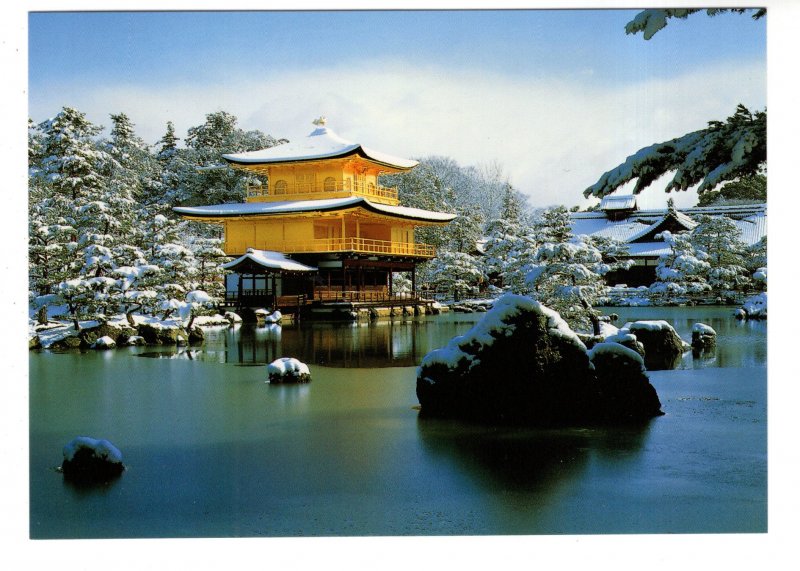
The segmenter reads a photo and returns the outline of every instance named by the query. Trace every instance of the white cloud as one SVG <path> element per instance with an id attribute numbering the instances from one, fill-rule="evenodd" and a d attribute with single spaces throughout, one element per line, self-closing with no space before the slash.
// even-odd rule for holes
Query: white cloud
<path id="1" fill-rule="evenodd" d="M 532 204 L 586 204 L 580 192 L 641 147 L 705 127 L 707 120 L 727 118 L 739 103 L 762 108 L 766 100 L 766 67 L 758 63 L 731 63 L 665 80 L 643 79 L 634 85 L 601 85 L 595 80 L 536 79 L 479 72 L 456 72 L 432 66 L 422 67 L 398 60 L 365 62 L 357 67 L 310 68 L 289 73 L 242 78 L 224 77 L 215 85 L 140 86 L 126 85 L 85 88 L 75 91 L 55 89 L 31 103 L 31 114 L 41 109 L 52 115 L 64 104 L 73 105 L 101 124 L 109 124 L 108 114 L 125 111 L 137 125 L 138 133 L 151 143 L 162 136 L 167 120 L 173 120 L 179 133 L 202 122 L 206 113 L 222 109 L 235 113 L 244 129 L 260 129 L 275 136 L 302 137 L 312 129 L 311 120 L 322 114 L 341 136 L 393 154 L 409 156 L 447 155 L 464 165 L 500 162 L 516 187 L 530 196 Z M 641 202 L 662 205 L 666 197 L 654 189 L 643 194 Z"/>

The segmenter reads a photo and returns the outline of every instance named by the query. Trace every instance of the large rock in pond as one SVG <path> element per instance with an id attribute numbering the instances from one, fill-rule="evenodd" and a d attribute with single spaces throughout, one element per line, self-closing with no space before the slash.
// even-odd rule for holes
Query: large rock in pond
<path id="1" fill-rule="evenodd" d="M 670 324 L 662 320 L 654 320 L 650 321 L 639 321 L 628 323 L 619 331 L 624 334 L 628 333 L 633 334 L 644 347 L 645 354 L 644 359 L 645 365 L 648 370 L 663 370 L 674 369 L 680 363 L 683 353 L 690 348 L 680 337 Z"/>
<path id="2" fill-rule="evenodd" d="M 63 460 L 61 469 L 66 479 L 82 483 L 99 483 L 106 482 L 119 476 L 125 469 L 122 459 L 122 454 L 113 444 L 106 440 L 100 440 L 84 436 L 79 436 L 68 443 L 63 450 Z"/>
<path id="3" fill-rule="evenodd" d="M 616 341 L 608 341 L 596 344 L 588 353 L 594 367 L 599 397 L 598 420 L 619 422 L 644 420 L 662 414 L 660 400 L 654 387 L 650 383 L 645 371 L 644 359 L 638 351 Z"/>
<path id="4" fill-rule="evenodd" d="M 658 413 L 659 404 L 654 411 L 652 399 L 637 397 L 626 399 L 619 396 L 634 385 L 637 392 L 648 392 L 652 387 L 642 371 L 641 358 L 636 353 L 616 344 L 620 349 L 614 359 L 606 356 L 606 350 L 598 351 L 601 367 L 632 361 L 625 373 L 625 382 L 613 386 L 613 369 L 603 373 L 603 383 L 599 383 L 596 371 L 585 346 L 558 313 L 527 297 L 508 294 L 498 300 L 481 321 L 466 333 L 451 340 L 446 347 L 431 352 L 423 360 L 417 372 L 417 394 L 423 416 L 452 417 L 483 422 L 540 425 L 581 424 L 619 419 L 652 417 Z"/>

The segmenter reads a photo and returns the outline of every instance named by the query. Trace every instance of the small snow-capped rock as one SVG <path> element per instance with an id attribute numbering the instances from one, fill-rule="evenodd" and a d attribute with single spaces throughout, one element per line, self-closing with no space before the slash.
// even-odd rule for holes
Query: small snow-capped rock
<path id="1" fill-rule="evenodd" d="M 270 383 L 308 383 L 311 379 L 310 371 L 308 366 L 295 358 L 285 357 L 274 361 L 267 366 L 268 379 Z"/>

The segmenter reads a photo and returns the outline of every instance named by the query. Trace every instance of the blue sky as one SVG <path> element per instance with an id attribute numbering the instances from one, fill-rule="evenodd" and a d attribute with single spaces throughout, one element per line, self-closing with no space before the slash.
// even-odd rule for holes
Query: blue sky
<path id="1" fill-rule="evenodd" d="M 638 10 L 544 10 L 465 11 L 205 12 L 30 13 L 29 18 L 29 113 L 35 121 L 45 120 L 65 105 L 75 106 L 99 124 L 108 124 L 109 113 L 126 112 L 145 141 L 156 142 L 171 119 L 180 134 L 202 122 L 206 113 L 222 109 L 235 113 L 244 129 L 260 129 L 275 136 L 295 138 L 310 132 L 312 118 L 324 114 L 339 135 L 391 153 L 416 157 L 437 154 L 451 156 L 464 165 L 499 164 L 515 186 L 530 196 L 532 204 L 587 204 L 580 192 L 640 147 L 703 127 L 709 119 L 725 119 L 739 102 L 762 109 L 766 104 L 766 21 L 730 14 L 710 18 L 702 14 L 671 23 L 650 41 L 624 34 L 624 26 Z M 656 207 L 666 200 L 662 192 L 642 195 Z"/>

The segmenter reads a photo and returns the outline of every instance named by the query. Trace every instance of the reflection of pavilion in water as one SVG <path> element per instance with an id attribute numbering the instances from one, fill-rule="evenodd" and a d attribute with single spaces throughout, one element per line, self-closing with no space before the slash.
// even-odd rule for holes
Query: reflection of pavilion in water
<path id="1" fill-rule="evenodd" d="M 212 339 L 206 338 L 206 350 L 214 351 L 223 342 L 227 362 L 258 365 L 269 363 L 281 357 L 294 357 L 306 363 L 335 367 L 371 368 L 415 366 L 426 352 L 432 349 L 421 329 L 425 327 L 426 322 L 409 320 L 405 321 L 383 321 L 363 323 L 324 323 L 316 322 L 312 325 L 290 324 L 284 326 L 272 325 L 260 327 L 245 325 Z"/>

